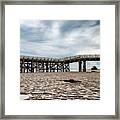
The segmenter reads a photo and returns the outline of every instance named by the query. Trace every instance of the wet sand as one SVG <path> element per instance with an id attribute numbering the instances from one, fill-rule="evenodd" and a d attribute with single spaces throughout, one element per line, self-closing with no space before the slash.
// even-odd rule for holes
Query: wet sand
<path id="1" fill-rule="evenodd" d="M 52 73 L 20 73 L 20 96 L 22 100 L 73 100 L 77 99 L 82 100 L 100 100 L 100 72 L 57 72 L 59 73 L 56 72 Z"/>

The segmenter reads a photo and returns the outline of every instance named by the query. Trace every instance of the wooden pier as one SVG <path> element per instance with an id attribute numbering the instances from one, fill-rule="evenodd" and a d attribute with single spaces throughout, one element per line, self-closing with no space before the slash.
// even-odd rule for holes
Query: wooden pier
<path id="1" fill-rule="evenodd" d="M 39 57 L 25 56 L 20 56 L 20 72 L 23 73 L 28 73 L 43 72 L 69 72 L 70 70 L 70 63 L 77 62 L 79 63 L 79 72 L 81 72 L 83 67 L 83 72 L 86 72 L 86 61 L 100 61 L 100 55 L 94 54 L 96 55 L 80 55 L 68 57 L 58 59 L 56 58 Z"/>

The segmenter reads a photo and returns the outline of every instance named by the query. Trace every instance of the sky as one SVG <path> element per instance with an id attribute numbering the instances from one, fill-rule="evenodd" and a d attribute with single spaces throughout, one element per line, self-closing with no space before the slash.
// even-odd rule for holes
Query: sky
<path id="1" fill-rule="evenodd" d="M 21 20 L 20 23 L 20 55 L 33 56 L 47 57 L 54 58 L 61 58 L 69 56 L 79 55 L 86 54 L 100 54 L 100 21 L 98 20 Z"/>

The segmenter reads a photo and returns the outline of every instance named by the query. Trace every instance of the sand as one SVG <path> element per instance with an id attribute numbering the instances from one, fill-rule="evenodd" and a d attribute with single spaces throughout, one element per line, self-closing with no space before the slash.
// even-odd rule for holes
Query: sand
<path id="1" fill-rule="evenodd" d="M 82 100 L 100 100 L 100 72 L 57 72 L 59 73 L 56 72 L 52 73 L 20 73 L 20 95 L 22 100 L 77 100 L 75 99 Z"/>

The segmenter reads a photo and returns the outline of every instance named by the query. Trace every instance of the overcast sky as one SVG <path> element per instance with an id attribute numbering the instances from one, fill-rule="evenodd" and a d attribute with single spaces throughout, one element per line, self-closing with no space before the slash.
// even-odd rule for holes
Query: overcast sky
<path id="1" fill-rule="evenodd" d="M 20 55 L 33 56 L 60 58 L 62 57 L 78 55 L 85 54 L 99 54 L 100 52 L 100 21 L 98 20 L 21 20 L 20 23 Z"/>

